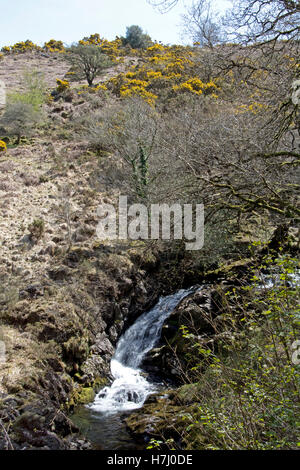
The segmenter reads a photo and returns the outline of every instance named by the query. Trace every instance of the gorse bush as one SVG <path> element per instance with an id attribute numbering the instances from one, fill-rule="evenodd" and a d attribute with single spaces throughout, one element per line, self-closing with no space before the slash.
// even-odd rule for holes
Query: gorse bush
<path id="1" fill-rule="evenodd" d="M 5 152 L 7 150 L 7 146 L 5 142 L 1 140 L 0 141 L 0 153 L 3 152 Z"/>
<path id="2" fill-rule="evenodd" d="M 57 85 L 56 91 L 59 93 L 62 93 L 70 88 L 70 84 L 69 81 L 66 80 L 56 79 Z"/>
<path id="3" fill-rule="evenodd" d="M 105 38 L 101 38 L 99 34 L 96 33 L 89 36 L 90 37 L 85 37 L 81 40 L 79 42 L 80 45 L 95 45 L 100 48 L 102 53 L 108 56 L 115 62 L 120 60 L 120 56 L 124 56 L 125 52 L 122 44 L 122 39 L 118 37 L 113 41 L 109 41 Z"/>
<path id="4" fill-rule="evenodd" d="M 30 52 L 42 52 L 43 50 L 49 52 L 57 53 L 57 52 L 61 53 L 65 51 L 65 48 L 62 41 L 57 40 L 51 39 L 47 42 L 45 42 L 43 48 L 34 43 L 30 40 L 19 42 L 11 46 L 5 46 L 0 50 L 4 53 L 7 54 L 11 53 L 16 54 Z"/>
<path id="5" fill-rule="evenodd" d="M 147 102 L 152 105 L 156 105 L 160 101 L 168 101 L 173 98 L 184 93 L 194 94 L 196 96 L 204 96 L 209 95 L 216 99 L 223 93 L 220 84 L 220 80 L 210 78 L 207 82 L 204 78 L 205 74 L 199 68 L 200 60 L 195 51 L 190 48 L 185 48 L 181 46 L 165 46 L 161 44 L 154 44 L 147 48 L 134 52 L 143 59 L 137 65 L 133 65 L 128 71 L 121 73 L 107 81 L 106 86 L 115 94 L 119 97 L 140 96 Z M 199 76 L 203 76 L 203 81 Z"/>
<path id="6" fill-rule="evenodd" d="M 17 43 L 10 47 L 10 50 L 14 53 L 24 53 L 28 51 L 32 52 L 33 51 L 40 51 L 43 49 L 42 48 L 35 44 L 30 40 L 26 40 L 25 42 L 21 42 Z"/>
<path id="7" fill-rule="evenodd" d="M 52 39 L 51 39 L 47 42 L 45 42 L 44 47 L 48 52 L 58 52 L 60 53 L 65 52 L 65 48 L 63 42 L 58 40 Z"/>

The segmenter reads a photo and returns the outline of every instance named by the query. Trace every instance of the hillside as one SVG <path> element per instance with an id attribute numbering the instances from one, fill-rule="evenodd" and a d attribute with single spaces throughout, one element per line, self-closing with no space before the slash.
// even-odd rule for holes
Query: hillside
<path id="1" fill-rule="evenodd" d="M 298 274 L 299 227 L 298 175 L 299 169 L 299 106 L 291 100 L 291 87 L 299 68 L 293 44 L 277 52 L 267 68 L 265 57 L 230 44 L 213 49 L 153 44 L 145 49 L 132 49 L 117 39 L 111 43 L 94 35 L 81 41 L 83 47 L 97 46 L 110 60 L 89 87 L 66 57 L 72 52 L 28 44 L 4 49 L 0 61 L 0 78 L 6 85 L 7 105 L 0 113 L 0 238 L 0 339 L 5 345 L 5 357 L 0 368 L 0 449 L 89 449 L 92 445 L 71 419 L 76 406 L 93 402 L 96 393 L 112 381 L 110 362 L 121 334 L 143 313 L 155 305 L 159 297 L 195 285 L 204 287 L 178 305 L 165 325 L 159 346 L 148 352 L 144 367 L 149 376 L 162 376 L 167 399 L 161 399 L 161 394 L 150 396 L 144 408 L 126 419 L 131 433 L 145 447 L 196 449 L 251 448 L 297 448 L 298 365 L 291 366 L 292 345 L 299 335 L 297 304 L 300 286 L 289 283 L 289 276 Z M 118 203 L 118 195 L 127 195 L 130 203 L 201 204 L 205 206 L 205 243 L 202 251 L 186 252 L 183 240 L 100 240 L 96 234 L 98 205 Z M 5 112 L 15 103 L 26 103 L 34 114 L 19 113 L 9 120 Z M 263 275 L 278 277 L 285 282 L 260 291 Z M 226 424 L 225 431 L 220 424 L 220 415 Z M 258 413 L 252 423 L 253 410 Z M 281 421 L 276 422 L 276 409 Z"/>

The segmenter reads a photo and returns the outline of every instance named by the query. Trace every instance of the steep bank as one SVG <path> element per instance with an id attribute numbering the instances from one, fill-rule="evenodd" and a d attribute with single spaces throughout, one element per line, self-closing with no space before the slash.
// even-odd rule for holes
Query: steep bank
<path id="1" fill-rule="evenodd" d="M 226 280 L 208 284 L 182 302 L 167 319 L 159 346 L 149 352 L 143 366 L 146 371 L 155 374 L 161 373 L 169 383 L 173 380 L 173 387 L 167 386 L 163 392 L 149 397 L 144 406 L 126 419 L 127 428 L 131 434 L 145 448 L 203 450 L 238 449 L 297 449 L 299 437 L 297 426 L 299 414 L 299 383 L 297 343 L 296 337 L 299 332 L 299 260 L 287 253 L 264 255 L 262 250 L 259 261 L 254 258 L 244 266 L 244 277 L 239 267 L 239 277 L 235 279 L 234 272 L 226 270 L 228 276 Z"/>
<path id="2" fill-rule="evenodd" d="M 0 160 L 1 257 L 0 262 L 1 297 L 0 444 L 3 448 L 40 449 L 89 448 L 89 443 L 79 437 L 68 415 L 78 404 L 91 402 L 99 389 L 112 379 L 109 364 L 119 337 L 144 312 L 153 306 L 160 294 L 166 295 L 195 284 L 206 284 L 201 293 L 174 311 L 164 328 L 161 344 L 149 353 L 145 366 L 150 375 L 162 378 L 179 390 L 167 390 L 168 400 L 152 397 L 143 410 L 129 418 L 128 423 L 132 433 L 141 437 L 143 447 L 152 438 L 183 448 L 237 448 L 239 442 L 243 448 L 268 445 L 275 447 L 295 446 L 295 436 L 291 430 L 287 444 L 280 430 L 276 414 L 288 430 L 293 429 L 295 372 L 291 364 L 291 342 L 298 330 L 294 324 L 293 291 L 275 290 L 271 296 L 249 298 L 243 288 L 251 287 L 251 281 L 241 285 L 245 268 L 253 278 L 250 242 L 266 239 L 279 221 L 264 214 L 249 218 L 248 209 L 236 201 L 239 214 L 236 227 L 226 209 L 219 224 L 208 227 L 208 243 L 198 256 L 185 253 L 182 243 L 159 244 L 155 242 L 101 243 L 95 235 L 97 206 L 101 203 L 116 203 L 120 191 L 129 191 L 131 198 L 136 189 L 130 167 L 122 157 L 136 151 L 143 171 L 147 170 L 144 160 L 150 129 L 136 126 L 136 115 L 153 119 L 153 110 L 136 100 L 122 102 L 119 94 L 124 76 L 110 82 L 109 91 L 99 87 L 87 89 L 59 79 L 60 85 L 54 90 L 57 72 L 62 80 L 66 68 L 53 57 L 33 53 L 32 64 L 45 70 L 49 88 L 46 100 L 42 105 L 44 116 L 34 132 L 18 141 L 14 135 L 4 135 Z M 172 80 L 168 86 L 159 122 L 163 127 L 157 143 L 158 166 L 152 175 L 158 176 L 161 168 L 165 170 L 156 185 L 168 202 L 168 183 L 172 194 L 177 195 L 177 175 L 192 175 L 179 162 L 177 151 L 183 143 L 189 156 L 190 128 L 198 136 L 205 136 L 211 124 L 228 116 L 228 101 L 215 106 L 209 97 L 194 96 L 198 116 L 189 115 L 191 102 L 179 93 L 173 104 L 177 123 L 172 132 L 172 114 L 167 114 L 169 96 L 174 98 Z M 206 167 L 207 174 L 220 173 L 221 182 L 234 148 L 230 135 L 224 135 L 225 151 L 223 166 L 209 154 L 198 154 L 198 149 L 206 148 L 207 140 L 193 144 L 198 169 L 205 162 L 217 162 L 212 172 Z M 4 57 L 5 79 L 16 69 L 16 75 L 24 67 L 24 54 L 16 57 L 10 54 Z M 192 192 L 184 195 L 184 200 L 201 201 L 205 189 L 192 177 L 187 186 Z M 246 174 L 229 175 L 230 181 L 247 181 L 254 173 L 246 162 Z M 215 189 L 211 189 L 208 198 L 213 213 L 215 204 Z M 276 242 L 274 248 L 285 266 L 285 252 L 280 252 L 280 243 Z M 246 139 L 242 146 L 237 145 L 238 159 L 250 142 Z M 173 59 L 177 52 L 162 48 L 162 53 Z M 240 102 L 240 94 L 232 104 L 233 117 Z M 121 127 L 114 119 L 116 110 L 124 120 Z M 169 153 L 163 150 L 168 136 L 172 142 Z M 219 201 L 225 209 L 228 199 L 226 191 Z M 282 224 L 277 232 L 288 233 L 288 224 Z M 280 176 L 289 165 L 279 163 Z M 22 78 L 11 84 L 22 89 Z M 280 394 L 289 398 L 283 405 L 278 398 Z M 186 141 L 182 139 L 181 130 L 188 129 Z M 229 265 L 224 269 L 219 265 L 226 258 Z M 251 179 L 250 189 L 261 186 Z M 243 127 L 252 130 L 251 118 Z M 131 77 L 144 70 L 130 70 Z M 238 119 L 235 131 L 241 139 Z M 250 202 L 255 212 L 261 205 Z M 140 146 L 140 134 L 145 140 L 145 146 Z M 266 200 L 263 191 L 258 201 Z M 254 128 L 255 143 L 259 132 Z M 182 89 L 193 93 L 192 87 Z M 177 120 L 180 109 L 182 122 Z M 218 155 L 223 146 L 218 144 Z M 275 337 L 275 348 L 270 340 Z"/>

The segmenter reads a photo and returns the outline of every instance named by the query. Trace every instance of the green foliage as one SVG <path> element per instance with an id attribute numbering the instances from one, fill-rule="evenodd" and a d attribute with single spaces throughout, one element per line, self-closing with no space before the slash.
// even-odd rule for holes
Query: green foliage
<path id="1" fill-rule="evenodd" d="M 34 127 L 39 121 L 41 115 L 31 104 L 24 102 L 15 102 L 8 102 L 4 113 L 0 120 L 0 126 L 4 128 L 8 135 L 15 136 L 17 137 L 17 145 L 20 141 L 22 136 L 30 136 L 32 133 Z"/>
<path id="2" fill-rule="evenodd" d="M 33 242 L 36 242 L 41 239 L 44 233 L 45 229 L 45 223 L 43 219 L 35 219 L 29 226 L 28 228 L 30 233 L 30 237 Z"/>
<path id="3" fill-rule="evenodd" d="M 38 71 L 36 70 L 31 72 L 29 71 L 25 72 L 23 78 L 23 82 L 25 90 L 24 92 L 13 92 L 9 94 L 8 99 L 10 103 L 24 103 L 32 106 L 35 111 L 39 111 L 41 107 L 44 103 L 46 99 L 46 87 L 43 75 Z"/>
<path id="4" fill-rule="evenodd" d="M 265 256 L 261 265 L 254 269 L 253 282 L 250 286 L 239 289 L 234 288 L 226 293 L 226 307 L 221 317 L 212 324 L 217 334 L 215 341 L 208 341 L 200 337 L 186 327 L 182 327 L 182 334 L 188 346 L 187 359 L 189 366 L 189 378 L 194 384 L 182 388 L 181 400 L 195 403 L 194 411 L 184 418 L 188 423 L 183 432 L 186 446 L 191 449 L 296 449 L 299 438 L 296 431 L 299 424 L 300 368 L 292 358 L 293 344 L 299 337 L 299 286 L 294 285 L 292 276 L 299 268 L 299 262 L 291 257 L 283 255 L 274 260 L 271 256 Z M 264 287 L 262 274 L 267 269 L 274 273 L 274 286 Z"/>
<path id="5" fill-rule="evenodd" d="M 24 92 L 13 92 L 9 94 L 6 107 L 4 113 L 1 117 L 0 124 L 9 135 L 13 136 L 17 136 L 17 143 L 19 143 L 22 136 L 30 137 L 35 126 L 43 117 L 42 106 L 46 98 L 45 88 L 46 89 L 43 77 L 37 70 L 32 72 L 26 72 L 23 78 L 24 88 Z"/>
<path id="6" fill-rule="evenodd" d="M 127 27 L 126 33 L 126 37 L 122 39 L 124 45 L 129 45 L 134 49 L 145 49 L 151 45 L 152 41 L 149 35 L 145 34 L 140 26 L 136 25 L 131 25 L 133 26 Z"/>
<path id="7" fill-rule="evenodd" d="M 80 45 L 73 46 L 69 49 L 66 58 L 72 66 L 72 70 L 75 74 L 76 78 L 80 80 L 85 78 L 87 81 L 89 86 L 92 86 L 95 79 L 98 76 L 108 67 L 112 66 L 112 61 L 107 55 L 102 52 L 101 48 L 95 45 L 86 45 L 78 44 Z"/>

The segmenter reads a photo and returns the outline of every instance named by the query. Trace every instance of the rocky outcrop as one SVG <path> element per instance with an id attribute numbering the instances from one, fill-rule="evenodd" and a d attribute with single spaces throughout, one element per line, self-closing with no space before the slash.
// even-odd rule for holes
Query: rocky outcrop
<path id="1" fill-rule="evenodd" d="M 182 301 L 168 318 L 163 328 L 160 343 L 152 350 L 148 354 L 144 361 L 143 366 L 147 372 L 156 375 L 162 375 L 165 380 L 177 383 L 182 380 L 182 370 L 186 370 L 191 359 L 187 356 L 186 345 L 186 341 L 183 336 L 187 331 L 195 337 L 203 341 L 211 340 L 216 334 L 216 325 L 215 320 L 221 312 L 222 308 L 222 300 L 226 290 L 225 286 L 218 286 L 220 287 L 203 286 Z"/>
<path id="2" fill-rule="evenodd" d="M 26 346 L 31 353 L 26 366 L 24 362 L 24 373 L 12 380 L 9 376 L 9 367 L 14 366 L 9 343 L 9 362 L 3 366 L 7 369 L 7 381 L 1 381 L 6 386 L 0 402 L 0 416 L 4 429 L 9 429 L 2 439 L 2 447 L 54 449 L 72 448 L 77 445 L 73 435 L 77 431 L 70 423 L 66 415 L 76 404 L 93 401 L 94 393 L 110 379 L 110 361 L 113 354 L 115 345 L 126 323 L 132 323 L 135 317 L 157 298 L 153 295 L 154 289 L 153 280 L 131 262 L 130 257 L 120 253 L 108 254 L 98 246 L 93 249 L 72 248 L 66 255 L 60 265 L 51 267 L 48 271 L 48 279 L 39 284 L 26 285 L 19 289 L 19 299 L 12 308 L 5 311 L 5 319 L 4 336 L 8 336 L 8 329 L 18 325 L 23 337 L 31 341 Z M 39 357 L 33 357 L 32 349 L 40 343 Z M 123 256 L 121 268 L 117 267 L 118 256 Z M 107 263 L 104 271 L 101 267 L 102 263 Z M 83 270 L 82 263 L 87 263 Z"/>

